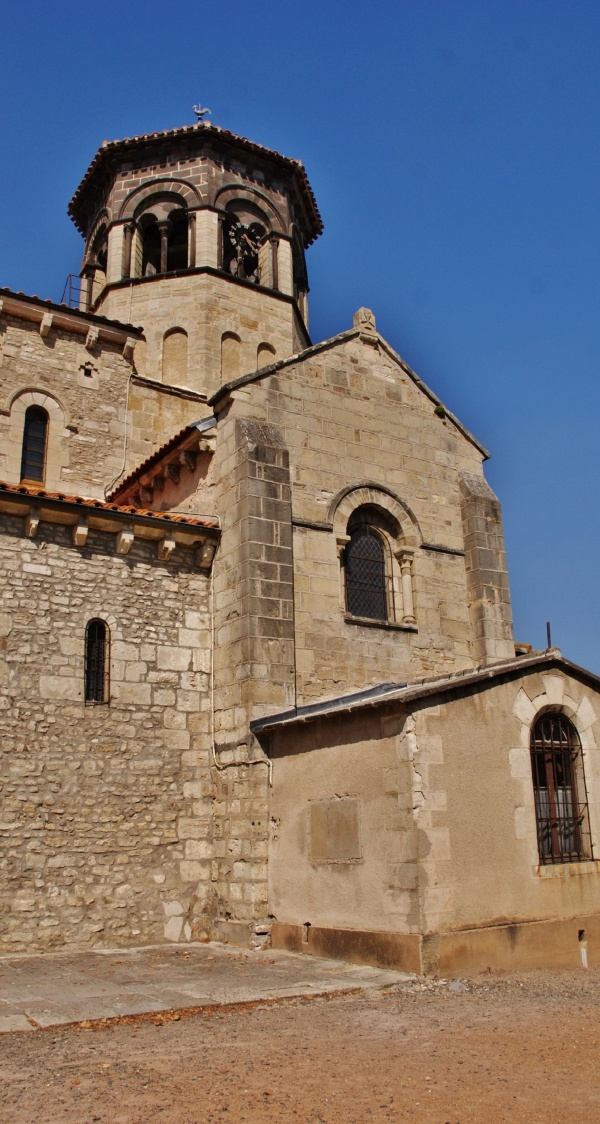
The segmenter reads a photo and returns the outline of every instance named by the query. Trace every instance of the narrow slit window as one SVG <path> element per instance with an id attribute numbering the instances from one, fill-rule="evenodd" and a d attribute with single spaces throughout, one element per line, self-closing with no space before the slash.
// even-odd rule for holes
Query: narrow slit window
<path id="1" fill-rule="evenodd" d="M 108 687 L 109 657 L 109 632 L 106 623 L 100 619 L 89 620 L 86 630 L 85 651 L 85 703 L 107 703 L 109 695 Z"/>
<path id="2" fill-rule="evenodd" d="M 581 745 L 575 726 L 561 713 L 547 713 L 540 717 L 533 728 L 531 740 L 531 756 L 540 864 L 584 861 L 592 857 L 590 832 Z"/>
<path id="3" fill-rule="evenodd" d="M 24 481 L 28 480 L 43 483 L 45 471 L 48 425 L 48 415 L 43 408 L 36 406 L 31 406 L 26 410 L 24 426 L 20 480 Z"/>

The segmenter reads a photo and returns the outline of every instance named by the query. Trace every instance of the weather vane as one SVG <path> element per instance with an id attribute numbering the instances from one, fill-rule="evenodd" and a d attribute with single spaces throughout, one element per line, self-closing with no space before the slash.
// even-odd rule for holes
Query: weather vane
<path id="1" fill-rule="evenodd" d="M 193 110 L 196 115 L 197 119 L 199 123 L 203 121 L 204 117 L 211 114 L 211 110 L 208 108 L 202 108 L 200 104 L 193 106 Z"/>

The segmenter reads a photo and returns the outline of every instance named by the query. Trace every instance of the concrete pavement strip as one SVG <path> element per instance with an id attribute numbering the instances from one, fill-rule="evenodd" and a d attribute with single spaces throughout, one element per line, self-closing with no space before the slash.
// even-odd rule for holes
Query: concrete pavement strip
<path id="1" fill-rule="evenodd" d="M 28 1031 L 75 1024 L 90 1024 L 134 1016 L 171 1018 L 174 1013 L 187 1014 L 239 1005 L 244 1006 L 392 987 L 416 978 L 407 973 L 276 951 L 250 951 L 215 942 L 109 950 L 103 949 L 0 957 L 0 1032 Z"/>

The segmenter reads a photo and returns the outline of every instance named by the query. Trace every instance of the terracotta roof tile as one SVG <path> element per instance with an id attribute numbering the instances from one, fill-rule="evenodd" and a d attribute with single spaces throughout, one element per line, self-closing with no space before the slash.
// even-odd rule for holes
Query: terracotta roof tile
<path id="1" fill-rule="evenodd" d="M 20 291 L 16 291 L 4 286 L 0 286 L 0 299 L 4 296 L 20 298 L 29 302 L 34 302 L 62 312 L 119 329 L 139 334 L 143 333 L 143 329 L 94 313 L 71 307 L 63 302 L 55 302 L 47 298 L 43 298 Z"/>
<path id="2" fill-rule="evenodd" d="M 111 501 L 116 498 L 132 484 L 152 466 L 159 461 L 163 456 L 177 448 L 180 443 L 186 438 L 191 435 L 196 427 L 195 423 L 184 427 L 143 462 L 138 466 L 119 484 L 112 490 L 107 499 Z"/>
<path id="3" fill-rule="evenodd" d="M 241 147 L 254 154 L 273 160 L 295 172 L 299 178 L 301 191 L 310 217 L 312 229 L 304 244 L 308 246 L 323 231 L 323 224 L 314 195 L 302 162 L 296 159 L 288 157 L 239 135 L 208 122 L 199 122 L 192 125 L 111 141 L 104 141 L 98 150 L 69 204 L 68 211 L 75 224 L 82 234 L 86 233 L 82 213 L 84 196 L 91 181 L 108 157 L 138 146 L 166 138 L 176 138 L 197 135 L 211 137 Z"/>
<path id="4" fill-rule="evenodd" d="M 164 522 L 218 529 L 219 525 L 218 520 L 207 517 L 191 517 L 173 513 L 159 512 L 138 508 L 132 505 L 120 505 L 115 503 L 75 496 L 60 492 L 51 492 L 41 487 L 27 483 L 13 485 L 0 481 L 0 492 L 6 492 L 16 495 L 21 494 L 35 498 L 53 500 L 75 505 L 90 510 L 104 510 L 124 514 L 142 516 L 160 520 Z"/>

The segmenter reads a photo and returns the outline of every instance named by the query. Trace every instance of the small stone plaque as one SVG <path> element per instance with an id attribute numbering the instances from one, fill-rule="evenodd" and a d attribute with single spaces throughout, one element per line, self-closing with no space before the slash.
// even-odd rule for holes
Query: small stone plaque
<path id="1" fill-rule="evenodd" d="M 310 804 L 309 823 L 309 849 L 311 861 L 332 863 L 355 862 L 361 859 L 359 808 L 359 800 L 352 798 L 336 798 L 328 800 L 316 801 Z"/>

